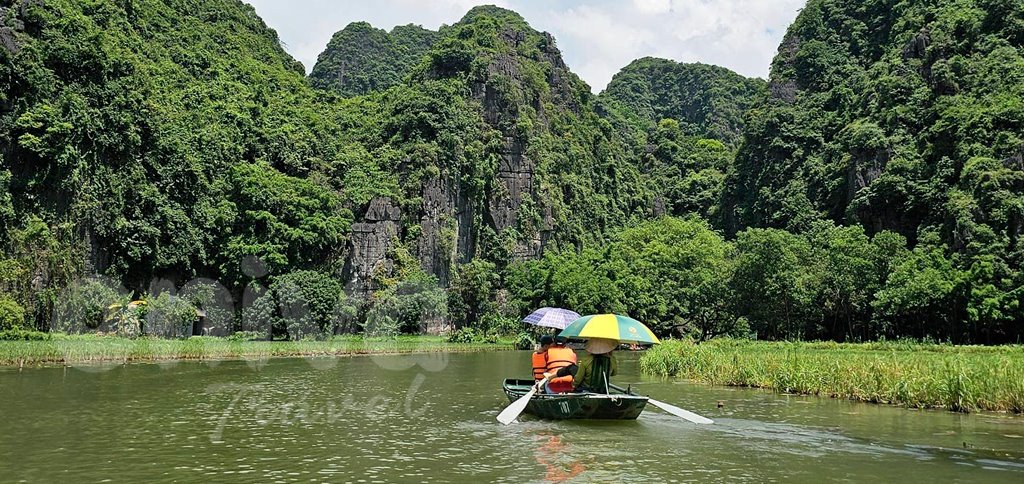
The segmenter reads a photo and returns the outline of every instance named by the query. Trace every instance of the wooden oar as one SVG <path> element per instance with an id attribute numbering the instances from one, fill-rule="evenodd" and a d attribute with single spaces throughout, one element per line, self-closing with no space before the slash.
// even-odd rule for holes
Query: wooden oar
<path id="1" fill-rule="evenodd" d="M 512 403 L 507 407 L 497 416 L 497 420 L 504 425 L 508 425 L 512 422 L 524 411 L 530 400 L 537 392 L 538 386 L 542 386 L 547 382 L 547 378 L 545 378 L 540 381 L 540 385 L 536 384 L 522 397 L 521 397 Z"/>
<path id="2" fill-rule="evenodd" d="M 713 420 L 707 418 L 686 410 L 673 405 L 658 401 L 652 398 L 648 397 L 648 402 L 666 412 L 694 423 L 699 424 L 710 424 L 714 423 Z M 612 385 L 608 385 L 612 388 L 628 394 L 631 393 L 625 389 Z"/>

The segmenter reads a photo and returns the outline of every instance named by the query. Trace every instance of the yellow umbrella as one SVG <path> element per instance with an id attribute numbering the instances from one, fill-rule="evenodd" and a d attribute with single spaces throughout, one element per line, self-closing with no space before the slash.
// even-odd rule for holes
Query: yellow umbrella
<path id="1" fill-rule="evenodd" d="M 602 314 L 585 316 L 573 322 L 558 335 L 570 338 L 584 339 L 593 338 L 601 338 L 617 340 L 621 342 L 631 342 L 647 344 L 657 344 L 661 342 L 652 331 L 642 323 L 626 316 L 611 314 Z"/>

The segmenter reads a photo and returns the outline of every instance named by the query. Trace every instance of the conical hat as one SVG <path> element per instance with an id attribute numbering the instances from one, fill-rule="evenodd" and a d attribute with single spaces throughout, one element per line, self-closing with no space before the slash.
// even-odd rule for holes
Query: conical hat
<path id="1" fill-rule="evenodd" d="M 604 354 L 613 351 L 618 345 L 618 341 L 613 339 L 601 338 L 589 338 L 586 342 L 584 348 L 587 352 L 593 355 L 598 354 Z"/>

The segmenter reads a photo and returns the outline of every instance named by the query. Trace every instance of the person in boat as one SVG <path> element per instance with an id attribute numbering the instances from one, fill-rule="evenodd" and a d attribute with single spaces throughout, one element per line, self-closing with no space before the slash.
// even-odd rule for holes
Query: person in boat
<path id="1" fill-rule="evenodd" d="M 578 369 L 576 353 L 566 345 L 567 341 L 565 337 L 559 336 L 554 338 L 554 344 L 548 348 L 546 355 L 546 370 L 542 377 L 547 380 L 543 388 L 545 392 L 551 394 L 572 392 L 574 379 Z"/>
<path id="2" fill-rule="evenodd" d="M 542 335 L 539 340 L 539 348 L 532 353 L 532 368 L 534 381 L 537 382 L 543 379 L 544 375 L 547 371 L 547 352 L 553 343 L 554 339 L 551 335 Z"/>
<path id="3" fill-rule="evenodd" d="M 617 373 L 617 361 L 613 353 L 614 349 L 618 346 L 618 341 L 613 339 L 597 338 L 589 338 L 584 347 L 588 354 L 579 365 L 576 391 L 607 394 L 609 389 L 610 378 Z"/>

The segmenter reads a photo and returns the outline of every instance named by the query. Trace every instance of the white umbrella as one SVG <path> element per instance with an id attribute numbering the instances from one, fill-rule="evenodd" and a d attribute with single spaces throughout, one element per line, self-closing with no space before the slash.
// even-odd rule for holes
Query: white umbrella
<path id="1" fill-rule="evenodd" d="M 564 329 L 572 322 L 580 318 L 579 314 L 570 310 L 558 308 L 546 307 L 535 311 L 522 320 L 525 323 L 532 324 L 537 326 L 554 328 L 559 329 Z"/>

